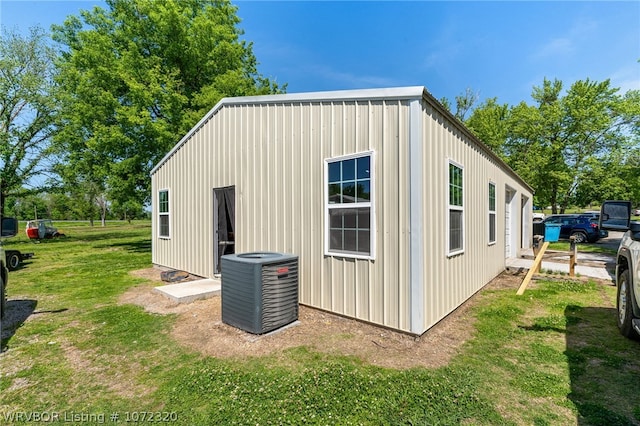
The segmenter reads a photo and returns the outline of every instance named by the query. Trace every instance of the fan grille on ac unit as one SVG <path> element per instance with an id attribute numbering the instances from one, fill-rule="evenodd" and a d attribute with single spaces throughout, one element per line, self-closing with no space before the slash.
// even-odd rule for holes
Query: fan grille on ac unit
<path id="1" fill-rule="evenodd" d="M 298 319 L 298 286 L 299 280 L 297 256 L 278 253 L 249 253 L 222 256 L 222 319 L 224 323 L 231 325 L 252 333 L 261 334 L 274 330 Z"/>
<path id="2" fill-rule="evenodd" d="M 274 264 L 264 265 L 262 269 L 262 285 L 263 289 L 262 298 L 262 324 L 264 329 L 274 329 L 294 321 L 298 319 L 298 265 L 297 260 Z"/>

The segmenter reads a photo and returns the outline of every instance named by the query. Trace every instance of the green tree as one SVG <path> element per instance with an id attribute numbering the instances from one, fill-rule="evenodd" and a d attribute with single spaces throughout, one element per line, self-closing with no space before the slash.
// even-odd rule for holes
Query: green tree
<path id="1" fill-rule="evenodd" d="M 471 88 L 467 88 L 464 93 L 455 97 L 456 103 L 456 111 L 454 115 L 461 121 L 465 120 L 467 115 L 479 99 L 479 92 L 474 92 Z"/>
<path id="2" fill-rule="evenodd" d="M 634 206 L 640 207 L 640 144 L 636 144 L 636 148 L 631 151 L 627 157 L 625 163 L 623 170 L 623 180 L 629 184 L 630 189 L 628 198 L 633 202 Z"/>
<path id="3" fill-rule="evenodd" d="M 114 217 L 121 220 L 127 220 L 130 224 L 132 219 L 138 219 L 147 218 L 148 216 L 141 204 L 130 201 L 123 205 L 118 204 L 116 203 L 112 204 L 110 210 Z"/>
<path id="4" fill-rule="evenodd" d="M 609 80 L 598 82 L 587 80 L 575 82 L 564 96 L 560 96 L 562 83 L 557 80 L 552 83 L 545 79 L 543 86 L 539 88 L 534 88 L 533 98 L 539 103 L 535 109 L 523 110 L 519 118 L 529 116 L 530 122 L 512 128 L 514 132 L 510 135 L 511 145 L 517 148 L 520 143 L 533 145 L 526 172 L 555 209 L 557 205 L 562 213 L 571 201 L 580 182 L 588 176 L 590 171 L 590 164 L 598 160 L 602 161 L 608 156 L 634 142 L 630 137 L 640 118 L 638 106 L 629 94 L 622 96 L 618 95 L 618 89 L 611 87 Z"/>
<path id="5" fill-rule="evenodd" d="M 479 98 L 479 92 L 474 92 L 471 88 L 467 88 L 464 93 L 456 96 L 455 99 L 456 108 L 455 112 L 452 111 L 451 102 L 445 97 L 441 98 L 439 101 L 444 107 L 446 109 L 450 112 L 459 120 L 464 122 L 468 113 L 472 110 Z"/>
<path id="6" fill-rule="evenodd" d="M 599 158 L 591 157 L 585 161 L 585 167 L 582 179 L 577 184 L 573 204 L 582 207 L 589 206 L 593 204 L 599 205 L 601 201 L 606 200 L 628 199 L 632 191 L 633 182 L 624 178 L 628 171 L 622 158 L 623 154 L 617 151 L 603 158 Z"/>
<path id="7" fill-rule="evenodd" d="M 500 156 L 504 157 L 504 146 L 506 142 L 508 133 L 508 125 L 510 114 L 510 107 L 506 104 L 499 104 L 496 98 L 490 98 L 478 106 L 467 120 L 466 124 L 474 134 Z"/>
<path id="8" fill-rule="evenodd" d="M 36 194 L 25 192 L 19 196 L 9 196 L 5 201 L 5 208 L 7 216 L 17 217 L 20 220 L 28 220 L 46 217 L 46 211 L 47 207 L 44 199 Z"/>
<path id="9" fill-rule="evenodd" d="M 61 131 L 56 140 L 62 160 L 59 168 L 70 184 L 72 176 L 83 176 L 79 183 L 93 189 L 98 197 L 105 196 L 122 206 L 130 202 L 145 204 L 150 200 L 150 170 L 191 127 L 222 97 L 274 93 L 284 90 L 257 72 L 257 62 L 250 43 L 243 41 L 235 6 L 226 0 L 107 0 L 108 10 L 97 7 L 90 11 L 82 11 L 80 17 L 70 15 L 63 25 L 53 27 L 54 39 L 61 44 L 60 75 L 59 81 L 65 92 L 60 124 Z"/>
<path id="10" fill-rule="evenodd" d="M 4 215 L 5 201 L 8 196 L 24 194 L 24 185 L 33 183 L 47 171 L 45 164 L 51 153 L 51 138 L 55 131 L 53 124 L 57 108 L 56 89 L 54 82 L 54 67 L 55 51 L 48 45 L 45 32 L 40 28 L 34 26 L 26 37 L 3 28 L 3 37 L 0 46 L 0 214 Z"/>
<path id="11" fill-rule="evenodd" d="M 92 227 L 95 220 L 99 218 L 102 224 L 106 223 L 106 180 L 106 166 L 94 150 L 89 149 L 81 143 L 68 144 L 67 148 L 75 146 L 76 150 L 65 153 L 64 157 L 67 162 L 54 165 L 54 170 L 64 183 L 62 190 L 68 196 L 75 200 L 70 209 L 71 214 L 78 219 L 89 220 Z"/>
<path id="12" fill-rule="evenodd" d="M 591 171 L 578 188 L 577 193 L 579 195 L 592 193 L 601 194 L 597 200 L 610 200 L 619 199 L 632 201 L 632 205 L 640 207 L 640 145 L 636 143 L 634 147 L 619 153 L 615 153 L 608 158 L 601 160 L 595 161 Z M 584 202 L 584 198 L 577 200 L 578 203 Z"/>
<path id="13" fill-rule="evenodd" d="M 534 106 L 523 102 L 510 108 L 491 99 L 474 110 L 467 123 L 472 130 L 504 159 L 517 172 L 536 189 L 536 204 L 551 205 L 554 213 L 563 212 L 573 202 L 587 203 L 616 195 L 630 195 L 627 185 L 620 185 L 623 173 L 632 173 L 617 165 L 627 161 L 625 156 L 631 148 L 638 146 L 640 118 L 640 91 L 630 91 L 621 96 L 616 88 L 611 87 L 610 81 L 595 82 L 588 79 L 575 82 L 564 94 L 562 81 L 545 79 L 541 87 L 534 87 L 532 94 Z"/>
<path id="14" fill-rule="evenodd" d="M 562 83 L 557 80 L 552 82 L 545 79 L 542 87 L 534 87 L 532 97 L 537 104 L 532 106 L 523 102 L 512 108 L 509 121 L 509 133 L 503 149 L 510 165 L 528 182 L 535 188 L 538 202 L 552 205 L 553 213 L 557 213 L 558 199 L 558 194 L 573 183 L 574 175 L 563 158 L 564 144 L 561 124 L 564 112 L 560 100 Z"/>

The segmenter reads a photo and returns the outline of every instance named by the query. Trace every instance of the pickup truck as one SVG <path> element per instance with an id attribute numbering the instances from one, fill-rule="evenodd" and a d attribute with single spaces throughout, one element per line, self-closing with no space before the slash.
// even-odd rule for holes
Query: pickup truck
<path id="1" fill-rule="evenodd" d="M 0 242 L 0 319 L 5 317 L 6 309 L 6 288 L 9 276 L 8 271 L 7 260 L 4 249 Z M 16 235 L 18 231 L 18 221 L 13 218 L 4 218 L 1 220 L 0 233 L 0 237 L 12 237 Z"/>
<path id="2" fill-rule="evenodd" d="M 605 201 L 601 208 L 600 223 L 601 229 L 625 231 L 616 255 L 616 265 L 615 280 L 617 288 L 617 324 L 620 331 L 625 337 L 634 338 L 640 337 L 640 222 L 631 222 L 631 203 L 627 201 Z"/>

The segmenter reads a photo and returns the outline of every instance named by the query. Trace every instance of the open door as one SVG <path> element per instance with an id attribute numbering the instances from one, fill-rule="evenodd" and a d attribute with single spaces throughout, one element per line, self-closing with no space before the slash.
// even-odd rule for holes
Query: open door
<path id="1" fill-rule="evenodd" d="M 221 274 L 221 256 L 227 254 L 235 254 L 235 186 L 228 187 L 218 188 L 213 188 L 213 206 L 214 236 L 213 241 L 214 247 L 214 274 Z"/>
<path id="2" fill-rule="evenodd" d="M 511 258 L 516 256 L 516 247 L 517 241 L 516 237 L 517 233 L 517 221 L 515 220 L 517 217 L 517 208 L 514 209 L 515 191 L 507 186 L 505 189 L 505 252 L 505 258 Z"/>
<path id="3" fill-rule="evenodd" d="M 521 243 L 520 248 L 530 248 L 532 245 L 531 237 L 532 235 L 531 223 L 532 223 L 531 215 L 532 209 L 530 204 L 531 200 L 527 197 L 525 195 L 521 195 L 521 207 L 520 218 Z"/>
<path id="4" fill-rule="evenodd" d="M 609 230 L 627 231 L 630 227 L 631 207 L 631 201 L 606 201 L 602 204 L 599 222 L 600 229 Z"/>

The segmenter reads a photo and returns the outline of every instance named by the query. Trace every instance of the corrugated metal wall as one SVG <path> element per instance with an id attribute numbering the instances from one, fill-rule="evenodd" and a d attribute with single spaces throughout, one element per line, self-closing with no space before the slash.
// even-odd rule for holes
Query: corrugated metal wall
<path id="1" fill-rule="evenodd" d="M 505 194 L 508 187 L 517 192 L 511 207 L 518 219 L 513 224 L 514 244 L 529 243 L 520 228 L 529 229 L 530 214 L 521 219 L 523 196 L 530 211 L 531 194 L 524 184 L 483 148 L 429 97 L 418 92 L 414 99 L 332 100 L 293 101 L 284 96 L 278 101 L 235 100 L 221 105 L 152 175 L 153 199 L 153 263 L 209 277 L 214 275 L 213 222 L 213 188 L 235 185 L 236 205 L 236 252 L 279 251 L 300 255 L 300 303 L 386 326 L 419 334 L 434 325 L 503 270 L 505 263 Z M 324 159 L 368 151 L 374 151 L 373 202 L 376 223 L 375 260 L 341 258 L 324 255 Z M 449 159 L 464 167 L 464 253 L 447 257 L 448 173 Z M 157 196 L 160 189 L 169 189 L 171 239 L 157 238 Z M 497 242 L 488 244 L 488 182 L 497 184 Z M 419 153 L 420 162 L 410 161 L 411 153 Z M 412 232 L 410 224 L 422 225 Z"/>
<path id="2" fill-rule="evenodd" d="M 424 295 L 424 330 L 428 329 L 456 308 L 505 269 L 505 194 L 507 186 L 517 191 L 512 207 L 513 213 L 520 219 L 521 211 L 520 196 L 525 195 L 529 200 L 532 194 L 490 156 L 457 127 L 453 125 L 440 111 L 424 100 L 422 104 L 423 114 L 422 131 L 424 147 L 423 151 L 424 179 L 423 219 L 425 224 L 425 248 L 423 253 L 425 288 Z M 463 167 L 464 241 L 464 253 L 449 257 L 447 248 L 448 180 L 448 166 L 450 160 Z M 488 213 L 489 209 L 488 190 L 489 182 L 496 184 L 496 243 L 488 244 Z M 515 240 L 522 241 L 522 234 L 519 226 L 512 225 Z"/>
<path id="3" fill-rule="evenodd" d="M 298 254 L 300 261 L 300 299 L 302 303 L 398 329 L 409 330 L 408 225 L 408 202 L 407 141 L 409 125 L 408 101 L 375 101 L 344 101 L 225 105 L 184 144 L 152 176 L 155 219 L 158 189 L 170 189 L 171 239 L 158 239 L 154 223 L 153 256 L 154 263 L 209 277 L 213 275 L 213 188 L 234 185 L 236 193 L 236 252 L 262 251 L 279 251 Z M 324 256 L 324 159 L 370 150 L 375 151 L 374 188 L 377 240 L 375 261 Z"/>

